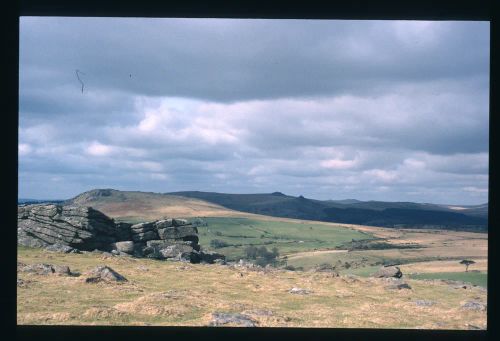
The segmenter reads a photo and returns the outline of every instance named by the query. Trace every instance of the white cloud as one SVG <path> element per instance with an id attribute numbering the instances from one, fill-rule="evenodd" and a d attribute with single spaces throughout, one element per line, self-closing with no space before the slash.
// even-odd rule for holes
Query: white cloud
<path id="1" fill-rule="evenodd" d="M 388 182 L 392 182 L 398 179 L 398 173 L 395 171 L 391 171 L 380 169 L 373 169 L 371 170 L 363 171 L 363 175 L 370 177 L 372 177 L 375 181 Z"/>
<path id="2" fill-rule="evenodd" d="M 85 152 L 90 155 L 95 156 L 107 156 L 113 153 L 115 149 L 111 146 L 99 143 L 98 141 L 95 141 L 85 148 Z"/>
<path id="3" fill-rule="evenodd" d="M 30 154 L 32 152 L 32 148 L 31 145 L 23 143 L 20 143 L 18 147 L 18 152 L 20 156 L 22 156 Z"/>
<path id="4" fill-rule="evenodd" d="M 329 160 L 321 161 L 321 166 L 331 169 L 350 169 L 354 167 L 358 164 L 358 160 L 348 160 L 333 159 Z"/>
<path id="5" fill-rule="evenodd" d="M 464 187 L 463 190 L 467 192 L 480 193 L 486 193 L 488 192 L 488 188 L 480 188 L 472 186 L 467 186 L 469 187 Z"/>

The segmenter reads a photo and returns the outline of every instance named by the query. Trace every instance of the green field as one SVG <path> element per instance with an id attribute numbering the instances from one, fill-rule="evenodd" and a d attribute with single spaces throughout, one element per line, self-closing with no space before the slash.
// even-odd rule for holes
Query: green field
<path id="1" fill-rule="evenodd" d="M 318 249 L 332 249 L 354 239 L 372 239 L 371 235 L 344 227 L 312 223 L 285 221 L 270 221 L 246 218 L 203 218 L 209 226 L 199 226 L 200 245 L 206 249 L 211 249 L 224 254 L 230 260 L 236 260 L 243 257 L 245 247 L 249 245 L 259 246 L 263 245 L 270 249 L 277 247 L 281 255 Z M 215 249 L 210 246 L 210 240 L 217 239 L 231 245 L 227 247 Z"/>
<path id="2" fill-rule="evenodd" d="M 438 273 L 427 273 L 413 274 L 409 275 L 410 278 L 415 279 L 442 279 L 460 281 L 466 282 L 487 288 L 487 273 L 483 272 L 442 272 Z"/>

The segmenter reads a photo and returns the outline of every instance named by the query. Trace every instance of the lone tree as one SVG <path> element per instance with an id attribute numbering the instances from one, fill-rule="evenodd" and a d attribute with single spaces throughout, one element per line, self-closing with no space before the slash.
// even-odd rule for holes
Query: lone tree
<path id="1" fill-rule="evenodd" d="M 474 264 L 475 264 L 475 261 L 471 260 L 463 260 L 459 263 L 462 264 L 464 264 L 466 267 L 466 272 L 468 272 L 468 269 L 469 265 Z"/>

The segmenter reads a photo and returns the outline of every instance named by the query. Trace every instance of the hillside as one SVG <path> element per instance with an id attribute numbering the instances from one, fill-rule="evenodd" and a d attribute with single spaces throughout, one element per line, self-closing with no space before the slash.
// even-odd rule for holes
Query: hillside
<path id="1" fill-rule="evenodd" d="M 242 213 L 232 211 L 219 205 L 194 198 L 192 198 L 148 192 L 130 191 L 121 191 L 110 189 L 95 189 L 81 194 L 64 202 L 65 205 L 75 205 L 90 206 L 98 210 L 115 219 L 129 222 L 159 219 L 163 217 L 184 217 L 215 216 L 238 216 Z"/>
<path id="2" fill-rule="evenodd" d="M 246 216 L 243 212 L 254 214 L 286 218 L 389 227 L 418 228 L 439 228 L 472 231 L 487 231 L 487 215 L 488 205 L 466 206 L 439 205 L 424 203 L 367 201 L 365 202 L 352 199 L 344 200 L 328 200 L 324 201 L 286 195 L 280 192 L 255 194 L 230 194 L 194 191 L 163 193 L 165 194 L 134 191 L 121 191 L 110 189 L 96 189 L 81 194 L 65 202 L 67 204 L 85 205 L 92 206 L 110 216 L 118 219 L 131 221 L 149 219 L 158 219 L 164 216 L 191 217 L 225 217 Z"/>
<path id="3" fill-rule="evenodd" d="M 448 206 L 407 202 L 389 202 L 371 201 L 363 202 L 351 199 L 336 201 L 331 200 L 325 201 L 290 196 L 277 192 L 269 194 L 230 194 L 192 191 L 190 192 L 175 192 L 166 194 L 199 199 L 213 203 L 235 210 L 257 214 L 288 218 L 368 225 L 391 227 L 421 227 L 446 228 L 483 231 L 487 229 L 487 204 L 476 207 L 469 207 L 459 211 Z"/>

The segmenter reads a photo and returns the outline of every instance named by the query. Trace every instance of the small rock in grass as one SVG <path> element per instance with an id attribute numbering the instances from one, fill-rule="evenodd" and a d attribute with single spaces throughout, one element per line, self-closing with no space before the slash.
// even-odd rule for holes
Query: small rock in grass
<path id="1" fill-rule="evenodd" d="M 71 272 L 69 267 L 64 265 L 53 265 L 53 270 L 55 274 L 62 275 L 71 275 Z"/>
<path id="2" fill-rule="evenodd" d="M 70 246 L 59 243 L 55 243 L 44 248 L 46 250 L 52 252 L 71 253 L 79 253 L 81 252 L 77 249 L 70 247 Z"/>
<path id="3" fill-rule="evenodd" d="M 392 290 L 410 289 L 412 289 L 410 285 L 406 283 L 398 283 L 400 284 L 396 284 L 388 286 L 385 288 Z"/>
<path id="4" fill-rule="evenodd" d="M 461 305 L 462 309 L 472 310 L 481 311 L 486 311 L 487 307 L 487 305 L 480 302 L 474 301 L 468 301 L 465 303 Z"/>
<path id="5" fill-rule="evenodd" d="M 212 314 L 212 319 L 210 323 L 211 326 L 217 326 L 229 324 L 234 324 L 238 326 L 247 327 L 255 327 L 256 325 L 255 321 L 248 316 L 243 314 L 233 313 L 221 313 L 217 312 Z"/>
<path id="6" fill-rule="evenodd" d="M 386 266 L 388 267 L 383 267 L 381 268 L 371 276 L 381 278 L 388 278 L 392 277 L 397 278 L 401 278 L 403 274 L 402 273 L 399 267 L 395 266 Z"/>
<path id="7" fill-rule="evenodd" d="M 289 293 L 295 294 L 306 295 L 311 293 L 312 291 L 306 289 L 294 287 L 293 288 L 289 290 Z"/>
<path id="8" fill-rule="evenodd" d="M 416 300 L 415 303 L 418 306 L 431 306 L 435 304 L 435 302 L 434 301 L 422 300 Z"/>
<path id="9" fill-rule="evenodd" d="M 85 283 L 95 283 L 103 281 L 108 282 L 122 282 L 129 281 L 125 277 L 115 271 L 111 268 L 107 266 L 98 266 L 90 271 L 89 274 L 90 276 L 85 279 Z"/>
<path id="10" fill-rule="evenodd" d="M 24 272 L 35 273 L 33 274 L 44 275 L 54 274 L 61 275 L 71 275 L 71 272 L 68 266 L 60 265 L 53 265 L 49 264 L 39 263 L 38 264 L 24 265 L 26 266 L 20 268 L 20 271 Z"/>

